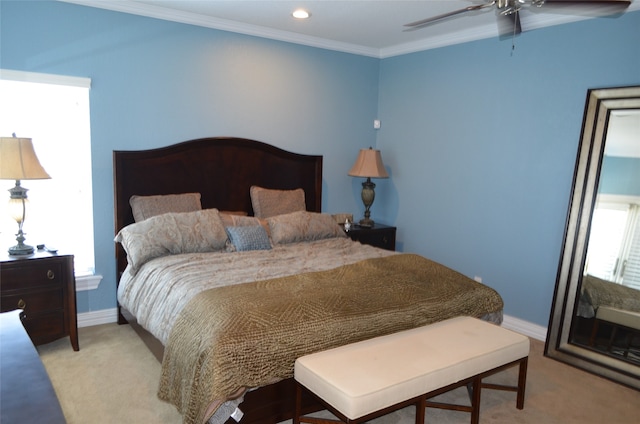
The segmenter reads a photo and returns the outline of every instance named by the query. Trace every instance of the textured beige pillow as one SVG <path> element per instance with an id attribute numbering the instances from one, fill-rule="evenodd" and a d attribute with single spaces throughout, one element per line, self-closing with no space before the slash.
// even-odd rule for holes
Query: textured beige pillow
<path id="1" fill-rule="evenodd" d="M 297 211 L 305 211 L 306 209 L 304 190 L 300 188 L 293 190 L 279 190 L 267 189 L 253 185 L 250 189 L 250 193 L 254 215 L 259 218 L 267 218 L 281 214 L 285 214 Z"/>
<path id="2" fill-rule="evenodd" d="M 182 194 L 161 195 L 147 196 L 139 196 L 135 195 L 130 198 L 130 203 L 135 221 L 139 222 L 154 216 L 172 212 L 176 213 L 183 212 L 191 212 L 201 210 L 201 193 L 184 193 Z"/>
<path id="3" fill-rule="evenodd" d="M 182 213 L 165 213 L 125 227 L 115 236 L 115 241 L 121 243 L 127 254 L 127 260 L 134 275 L 143 264 L 152 259 L 173 254 L 219 251 L 225 250 L 227 235 L 221 218 L 217 209 L 208 209 L 194 212 Z"/>
<path id="4" fill-rule="evenodd" d="M 271 240 L 275 244 L 282 244 L 306 241 L 311 241 L 339 237 L 347 237 L 344 231 L 335 221 L 331 215 L 304 211 L 292 212 L 294 213 L 280 215 L 266 219 L 270 229 Z"/>

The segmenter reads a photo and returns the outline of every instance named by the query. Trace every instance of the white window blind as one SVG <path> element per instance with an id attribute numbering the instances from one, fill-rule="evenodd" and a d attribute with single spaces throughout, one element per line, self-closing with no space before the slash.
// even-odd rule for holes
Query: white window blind
<path id="1" fill-rule="evenodd" d="M 28 189 L 29 203 L 23 229 L 26 234 L 26 244 L 32 245 L 43 244 L 57 248 L 62 253 L 74 255 L 76 276 L 91 275 L 95 272 L 94 245 L 89 93 L 91 80 L 82 78 L 4 70 L 0 70 L 0 135 L 9 138 L 14 132 L 17 137 L 31 138 L 37 155 L 42 165 L 52 178 L 47 180 L 22 180 L 22 186 Z M 0 180 L 0 249 L 6 249 L 15 244 L 15 234 L 18 228 L 17 223 L 9 217 L 6 206 L 9 199 L 8 189 L 14 186 L 15 181 Z"/>
<path id="2" fill-rule="evenodd" d="M 620 250 L 623 242 L 628 213 L 628 205 L 622 204 L 599 204 L 594 211 L 589 238 L 588 252 L 587 257 L 587 273 L 596 277 L 611 281 L 615 281 L 615 274 L 620 254 Z"/>
<path id="3" fill-rule="evenodd" d="M 640 290 L 640 199 L 626 197 L 617 201 L 599 202 L 595 208 L 591 226 L 587 256 L 586 273 L 606 280 L 613 281 Z"/>

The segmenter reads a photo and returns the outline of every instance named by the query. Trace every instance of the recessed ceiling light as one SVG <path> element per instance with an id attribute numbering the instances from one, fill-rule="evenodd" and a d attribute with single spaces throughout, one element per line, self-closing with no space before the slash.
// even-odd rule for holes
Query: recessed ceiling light
<path id="1" fill-rule="evenodd" d="M 311 15 L 309 12 L 303 9 L 296 9 L 292 14 L 293 17 L 299 19 L 306 19 L 310 17 Z"/>

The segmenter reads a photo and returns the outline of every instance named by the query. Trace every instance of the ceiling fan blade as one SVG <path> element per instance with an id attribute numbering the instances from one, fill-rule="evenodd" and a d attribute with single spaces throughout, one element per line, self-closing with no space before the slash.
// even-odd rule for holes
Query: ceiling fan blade
<path id="1" fill-rule="evenodd" d="M 412 29 L 417 29 L 435 22 L 445 19 L 449 17 L 468 12 L 482 9 L 493 6 L 495 4 L 495 0 L 485 4 L 471 6 L 443 14 L 429 18 L 424 19 L 403 25 Z"/>
<path id="2" fill-rule="evenodd" d="M 518 35 L 522 32 L 522 30 L 519 11 L 518 13 L 517 11 L 513 13 L 507 14 L 498 13 L 497 17 L 499 36 L 501 39 L 508 38 Z"/>
<path id="3" fill-rule="evenodd" d="M 556 11 L 561 12 L 563 7 L 570 8 L 575 11 L 578 8 L 583 9 L 583 13 L 591 13 L 597 16 L 613 15 L 624 12 L 631 4 L 631 0 L 545 0 L 541 2 L 534 0 L 533 4 L 546 11 Z M 529 9 L 534 11 L 535 8 Z"/>
<path id="4" fill-rule="evenodd" d="M 598 5 L 596 4 L 611 5 L 619 5 L 625 8 L 629 7 L 631 4 L 631 0 L 545 0 L 544 4 L 559 3 L 564 3 L 591 4 Z"/>

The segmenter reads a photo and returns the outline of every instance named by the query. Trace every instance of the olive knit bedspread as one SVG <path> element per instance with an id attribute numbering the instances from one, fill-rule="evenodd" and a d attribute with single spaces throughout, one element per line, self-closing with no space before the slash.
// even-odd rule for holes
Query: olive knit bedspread
<path id="1" fill-rule="evenodd" d="M 222 402 L 250 388 L 263 386 L 292 376 L 295 359 L 306 354 L 463 315 L 476 317 L 503 310 L 502 298 L 494 290 L 444 266 L 417 255 L 400 254 L 387 257 L 366 260 L 327 271 L 314 272 L 208 290 L 193 298 L 180 314 L 171 332 L 165 351 L 158 396 L 175 405 L 182 414 L 184 424 L 207 422 Z"/>

